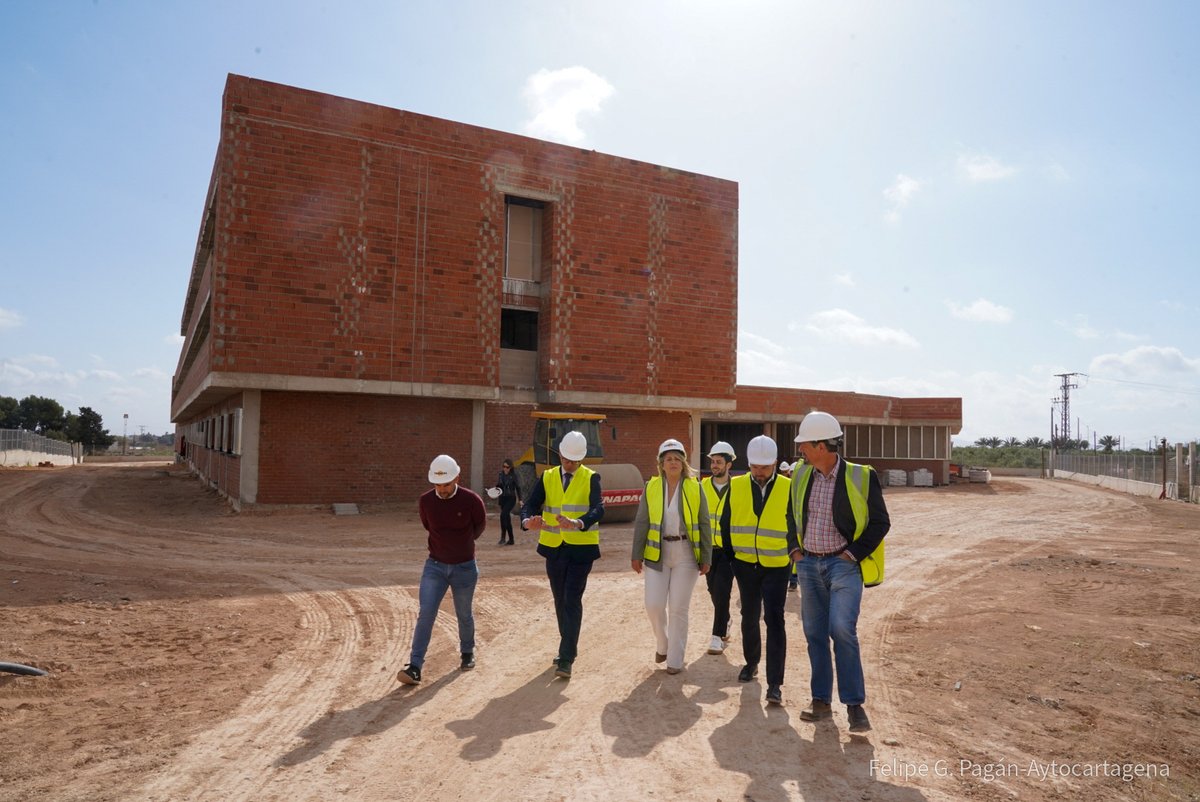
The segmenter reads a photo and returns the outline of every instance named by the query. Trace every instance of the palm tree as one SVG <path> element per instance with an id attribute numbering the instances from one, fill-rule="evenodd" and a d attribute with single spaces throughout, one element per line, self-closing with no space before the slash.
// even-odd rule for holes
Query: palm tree
<path id="1" fill-rule="evenodd" d="M 1016 437 L 1010 437 L 1002 443 L 1006 447 L 1019 447 L 1021 444 L 1021 440 Z"/>
<path id="2" fill-rule="evenodd" d="M 1105 453 L 1112 453 L 1114 449 L 1120 444 L 1120 437 L 1110 435 L 1106 435 L 1099 438 L 1098 443 L 1103 449 Z"/>
<path id="3" fill-rule="evenodd" d="M 1032 448 L 1041 449 L 1046 447 L 1049 445 L 1046 441 L 1039 437 L 1034 436 L 1027 438 L 1023 441 L 1023 445 L 1028 448 Z"/>

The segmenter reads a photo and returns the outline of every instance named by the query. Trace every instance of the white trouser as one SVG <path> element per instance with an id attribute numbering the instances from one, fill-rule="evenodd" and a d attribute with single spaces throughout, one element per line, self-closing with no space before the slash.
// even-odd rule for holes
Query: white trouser
<path id="1" fill-rule="evenodd" d="M 657 653 L 667 654 L 667 667 L 683 668 L 688 630 L 688 617 L 691 595 L 700 574 L 690 541 L 685 540 L 663 542 L 661 570 L 646 567 L 643 571 L 645 578 L 645 605 L 655 638 Z"/>

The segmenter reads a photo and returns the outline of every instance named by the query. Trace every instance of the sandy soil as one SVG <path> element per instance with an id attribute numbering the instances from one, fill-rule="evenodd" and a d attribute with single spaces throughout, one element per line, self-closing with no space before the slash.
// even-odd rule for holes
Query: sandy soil
<path id="1" fill-rule="evenodd" d="M 459 673 L 453 607 L 445 601 L 420 688 L 398 685 L 394 673 L 405 662 L 417 609 L 415 590 L 425 542 L 411 507 L 367 509 L 362 515 L 334 517 L 325 509 L 237 515 L 193 477 L 166 465 L 97 466 L 0 472 L 0 660 L 47 668 L 47 678 L 0 674 L 0 798 L 15 800 L 134 800 L 683 799 L 716 800 L 1199 799 L 1200 795 L 1200 507 L 1135 498 L 1069 483 L 1018 479 L 940 489 L 887 491 L 893 519 L 886 584 L 866 592 L 861 627 L 873 732 L 850 737 L 841 707 L 832 722 L 801 722 L 809 673 L 796 596 L 788 595 L 788 675 L 783 708 L 767 708 L 760 681 L 739 685 L 740 643 L 719 657 L 704 654 L 712 612 L 702 583 L 694 594 L 687 670 L 671 677 L 652 662 L 653 643 L 642 606 L 642 580 L 628 569 L 629 525 L 610 526 L 588 590 L 580 657 L 571 681 L 554 680 L 549 664 L 558 642 L 549 592 L 529 535 L 514 548 L 496 546 L 496 526 L 481 539 L 477 671 Z"/>

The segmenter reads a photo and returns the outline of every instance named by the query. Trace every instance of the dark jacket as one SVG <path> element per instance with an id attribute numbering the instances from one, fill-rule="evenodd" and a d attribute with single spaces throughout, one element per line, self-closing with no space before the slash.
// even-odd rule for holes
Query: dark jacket
<path id="1" fill-rule="evenodd" d="M 847 464 L 846 459 L 839 459 L 837 481 L 834 487 L 833 506 L 833 518 L 835 526 L 847 543 L 847 550 L 858 562 L 872 553 L 879 545 L 890 528 L 890 519 L 884 500 L 877 472 L 873 470 L 869 472 L 869 486 L 867 502 L 868 512 L 868 523 L 857 541 L 852 541 L 856 525 L 846 488 L 845 479 Z M 813 486 L 810 479 L 802 503 L 802 522 L 799 528 L 801 541 L 807 525 L 809 498 Z M 798 481 L 798 476 L 792 480 Z"/>

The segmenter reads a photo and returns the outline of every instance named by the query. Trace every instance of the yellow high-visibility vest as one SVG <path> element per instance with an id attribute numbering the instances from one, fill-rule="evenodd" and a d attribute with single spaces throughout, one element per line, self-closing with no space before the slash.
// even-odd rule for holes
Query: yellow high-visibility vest
<path id="1" fill-rule="evenodd" d="M 661 476 L 655 476 L 647 483 L 645 491 L 649 521 L 646 544 L 643 553 L 643 560 L 650 562 L 657 562 L 661 560 L 661 534 L 665 505 L 663 482 Z M 699 521 L 700 505 L 700 484 L 695 478 L 681 478 L 681 502 L 683 506 L 683 516 L 686 529 L 685 533 L 691 544 L 698 565 L 701 558 Z"/>
<path id="2" fill-rule="evenodd" d="M 559 525 L 559 515 L 574 519 L 581 518 L 590 508 L 591 478 L 594 472 L 585 465 L 580 465 L 572 475 L 570 484 L 564 492 L 562 485 L 561 466 L 546 470 L 542 477 L 546 498 L 542 513 L 543 523 L 539 536 L 539 545 L 556 548 L 565 542 L 570 545 L 598 545 L 600 536 L 598 523 L 587 530 L 570 530 L 562 531 Z"/>
<path id="3" fill-rule="evenodd" d="M 730 540 L 736 559 L 751 563 L 758 563 L 766 567 L 787 567 L 790 561 L 787 545 L 787 507 L 790 490 L 790 479 L 777 475 L 760 516 L 755 516 L 750 474 L 744 474 L 730 480 L 728 505 L 730 505 Z"/>
<path id="4" fill-rule="evenodd" d="M 701 486 L 706 496 L 707 504 L 710 516 L 710 529 L 712 536 L 714 550 L 723 547 L 723 538 L 720 531 L 720 520 L 724 506 L 729 496 L 729 488 L 727 484 L 725 495 L 719 495 L 713 484 L 711 475 L 702 481 Z"/>
<path id="5" fill-rule="evenodd" d="M 871 467 L 846 461 L 845 483 L 848 497 L 855 522 L 855 530 L 851 541 L 859 538 L 869 522 L 868 499 Z M 858 561 L 865 586 L 869 587 L 881 584 L 884 578 L 885 558 L 884 544 L 882 540 L 879 545 L 870 555 Z M 802 473 L 793 483 L 793 509 L 801 544 L 804 538 L 804 497 L 814 469 L 812 465 L 806 465 Z"/>

